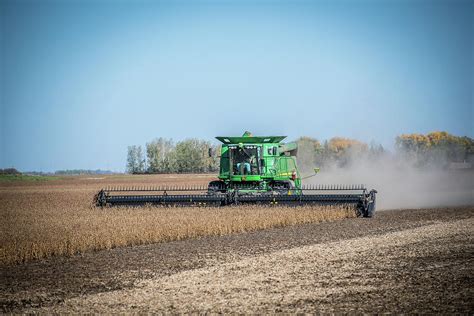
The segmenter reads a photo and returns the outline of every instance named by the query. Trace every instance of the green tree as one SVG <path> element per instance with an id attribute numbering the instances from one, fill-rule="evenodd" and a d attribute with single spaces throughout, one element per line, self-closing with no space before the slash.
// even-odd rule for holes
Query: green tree
<path id="1" fill-rule="evenodd" d="M 221 145 L 210 145 L 211 154 L 209 158 L 208 159 L 208 172 L 215 172 L 219 171 L 220 163 L 219 158 L 221 149 Z"/>
<path id="2" fill-rule="evenodd" d="M 321 162 L 320 156 L 322 152 L 322 146 L 318 140 L 310 137 L 301 137 L 296 140 L 298 147 L 297 162 L 301 172 L 305 173 L 310 172 L 316 167 L 314 166 L 319 166 Z"/>
<path id="3" fill-rule="evenodd" d="M 147 171 L 151 173 L 168 173 L 174 171 L 174 157 L 173 153 L 175 149 L 174 142 L 170 139 L 166 139 L 161 137 L 156 139 L 151 142 L 146 144 L 146 152 L 148 164 L 148 168 Z"/>
<path id="4" fill-rule="evenodd" d="M 134 145 L 132 146 L 128 146 L 127 151 L 127 166 L 126 168 L 128 173 L 141 173 L 145 171 L 145 160 L 143 156 L 142 148 L 143 147 Z"/>
<path id="5" fill-rule="evenodd" d="M 176 166 L 177 172 L 209 172 L 212 166 L 212 157 L 209 157 L 208 151 L 211 146 L 209 142 L 193 138 L 191 138 L 177 143 L 174 154 L 175 154 Z"/>

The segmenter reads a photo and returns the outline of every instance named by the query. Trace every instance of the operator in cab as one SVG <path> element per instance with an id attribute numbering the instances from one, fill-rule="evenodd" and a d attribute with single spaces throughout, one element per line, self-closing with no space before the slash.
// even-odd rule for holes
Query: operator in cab
<path id="1" fill-rule="evenodd" d="M 252 165 L 255 165 L 256 161 L 256 159 L 254 155 L 253 155 L 250 157 L 245 158 L 243 162 L 240 162 L 236 164 L 238 172 L 244 175 L 252 174 L 251 169 L 252 171 Z M 243 163 L 243 170 L 241 170 L 241 166 Z"/>

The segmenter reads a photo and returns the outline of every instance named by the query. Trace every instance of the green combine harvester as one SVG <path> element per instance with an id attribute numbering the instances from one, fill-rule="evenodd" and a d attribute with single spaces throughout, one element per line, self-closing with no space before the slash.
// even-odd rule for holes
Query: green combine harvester
<path id="1" fill-rule="evenodd" d="M 376 190 L 368 191 L 364 185 L 329 185 L 325 184 L 311 185 L 304 185 L 296 164 L 297 146 L 296 142 L 282 143 L 286 136 L 260 136 L 256 137 L 247 132 L 241 137 L 215 137 L 222 142 L 220 157 L 220 171 L 217 180 L 210 182 L 207 187 L 161 187 L 107 188 L 100 191 L 96 196 L 96 205 L 101 206 L 128 205 L 143 205 L 148 204 L 168 206 L 221 206 L 241 204 L 287 205 L 292 206 L 313 204 L 334 205 L 353 205 L 359 216 L 372 217 L 375 211 Z M 213 155 L 210 149 L 209 156 Z"/>

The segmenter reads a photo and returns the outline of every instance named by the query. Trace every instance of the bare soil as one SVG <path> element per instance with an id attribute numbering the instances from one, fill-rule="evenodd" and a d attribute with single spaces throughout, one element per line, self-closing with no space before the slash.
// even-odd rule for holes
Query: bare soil
<path id="1" fill-rule="evenodd" d="M 353 311 L 375 313 L 382 312 L 405 313 L 427 312 L 448 313 L 471 313 L 474 309 L 473 272 L 474 250 L 473 241 L 474 207 L 381 211 L 372 219 L 357 218 L 316 224 L 307 224 L 222 236 L 217 236 L 93 252 L 71 257 L 60 257 L 1 267 L 0 304 L 3 312 L 115 312 L 119 311 L 158 312 L 345 312 Z"/>

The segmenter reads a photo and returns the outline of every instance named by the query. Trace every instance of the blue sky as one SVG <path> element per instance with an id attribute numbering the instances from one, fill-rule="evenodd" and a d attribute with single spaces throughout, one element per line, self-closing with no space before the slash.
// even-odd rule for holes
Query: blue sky
<path id="1" fill-rule="evenodd" d="M 473 136 L 474 1 L 258 1 L 67 1 L 5 1 L 0 2 L 1 36 L 0 75 L 0 167 L 49 171 L 74 168 L 124 170 L 127 145 L 145 143 L 159 136 L 180 140 L 190 137 L 212 140 L 216 135 L 241 135 L 246 129 L 258 134 L 288 135 L 290 139 L 305 135 L 320 139 L 341 136 L 379 142 L 391 149 L 396 134 L 445 130 L 453 134 Z"/>

